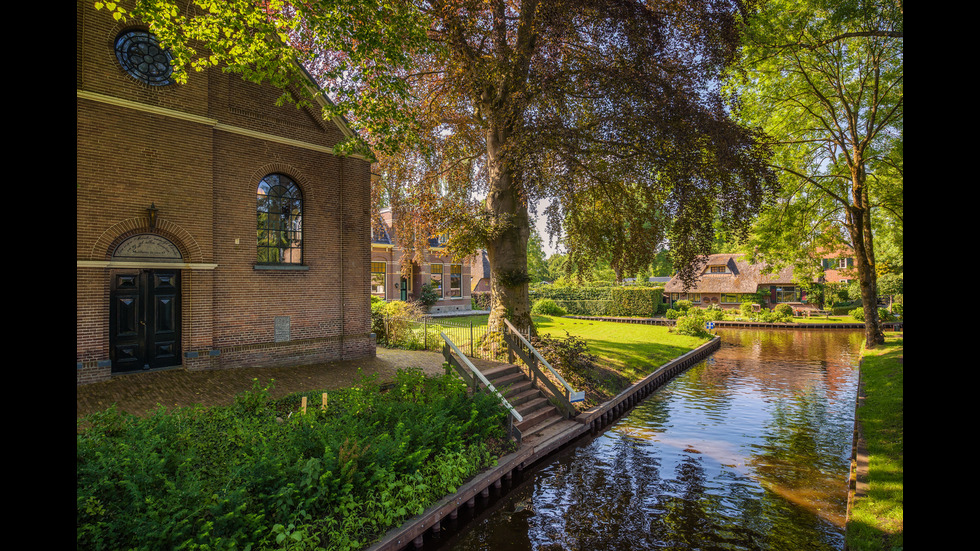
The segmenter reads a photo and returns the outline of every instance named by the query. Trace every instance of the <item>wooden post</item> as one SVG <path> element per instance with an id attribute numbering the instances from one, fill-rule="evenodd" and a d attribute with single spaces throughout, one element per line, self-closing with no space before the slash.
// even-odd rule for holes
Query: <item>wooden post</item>
<path id="1" fill-rule="evenodd" d="M 301 399 L 301 410 L 303 414 L 305 414 L 307 409 L 307 398 L 308 397 L 304 396 Z"/>
<path id="2" fill-rule="evenodd" d="M 326 411 L 328 407 L 328 397 L 327 393 L 323 393 L 322 396 L 322 410 Z"/>

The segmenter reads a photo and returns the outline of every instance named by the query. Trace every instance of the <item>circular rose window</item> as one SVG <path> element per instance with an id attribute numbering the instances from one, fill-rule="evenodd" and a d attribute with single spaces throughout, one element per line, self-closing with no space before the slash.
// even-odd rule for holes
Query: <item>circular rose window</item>
<path id="1" fill-rule="evenodd" d="M 171 76 L 173 71 L 170 53 L 161 46 L 153 35 L 145 31 L 133 30 L 120 34 L 115 43 L 115 51 L 117 59 L 123 68 L 132 76 L 138 80 L 152 86 L 163 86 L 171 83 Z"/>

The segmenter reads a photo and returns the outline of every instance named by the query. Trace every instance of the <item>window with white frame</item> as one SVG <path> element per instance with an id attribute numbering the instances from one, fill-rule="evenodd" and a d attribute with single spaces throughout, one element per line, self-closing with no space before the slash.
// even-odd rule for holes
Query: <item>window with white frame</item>
<path id="1" fill-rule="evenodd" d="M 443 264 L 430 264 L 430 283 L 433 290 L 439 298 L 443 297 Z"/>
<path id="2" fill-rule="evenodd" d="M 380 262 L 371 262 L 371 291 L 372 295 L 386 298 L 386 263 L 382 261 Z"/>
<path id="3" fill-rule="evenodd" d="M 462 264 L 452 264 L 450 267 L 450 276 L 449 297 L 461 297 L 462 281 Z"/>

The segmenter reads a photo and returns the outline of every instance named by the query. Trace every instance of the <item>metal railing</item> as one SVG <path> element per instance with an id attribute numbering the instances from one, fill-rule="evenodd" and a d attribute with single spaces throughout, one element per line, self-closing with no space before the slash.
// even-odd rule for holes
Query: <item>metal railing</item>
<path id="1" fill-rule="evenodd" d="M 514 436 L 518 443 L 521 441 L 521 434 L 514 423 L 524 421 L 523 416 L 506 399 L 445 333 L 440 332 L 440 336 L 444 342 L 443 354 L 447 361 L 473 390 L 474 392 L 479 392 L 481 382 L 489 392 L 497 397 L 508 412 L 508 422 L 507 427 L 508 433 Z"/>
<path id="2" fill-rule="evenodd" d="M 439 333 L 446 333 L 461 350 L 471 357 L 494 361 L 506 358 L 507 349 L 500 344 L 498 339 L 487 338 L 492 334 L 485 323 L 474 323 L 470 321 L 455 321 L 448 319 L 427 316 L 419 318 L 397 317 L 384 317 L 381 321 L 381 327 L 375 329 L 379 345 L 420 350 L 441 351 L 443 344 Z"/>
<path id="3" fill-rule="evenodd" d="M 511 351 L 521 358 L 528 367 L 531 373 L 532 381 L 537 388 L 539 380 L 560 404 L 566 418 L 575 416 L 577 413 L 572 403 L 584 401 L 584 391 L 575 391 L 571 386 L 550 364 L 512 323 L 504 318 L 505 325 L 508 331 L 505 335 L 505 339 Z M 561 389 L 554 385 L 551 379 L 538 369 L 538 364 L 543 364 L 554 379 L 561 385 Z"/>

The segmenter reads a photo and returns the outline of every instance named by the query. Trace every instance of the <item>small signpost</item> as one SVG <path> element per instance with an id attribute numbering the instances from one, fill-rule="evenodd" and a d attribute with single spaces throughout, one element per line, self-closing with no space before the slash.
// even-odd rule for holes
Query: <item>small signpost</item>
<path id="1" fill-rule="evenodd" d="M 709 332 L 714 329 L 715 325 L 713 321 L 708 321 L 706 324 L 706 326 Z"/>

